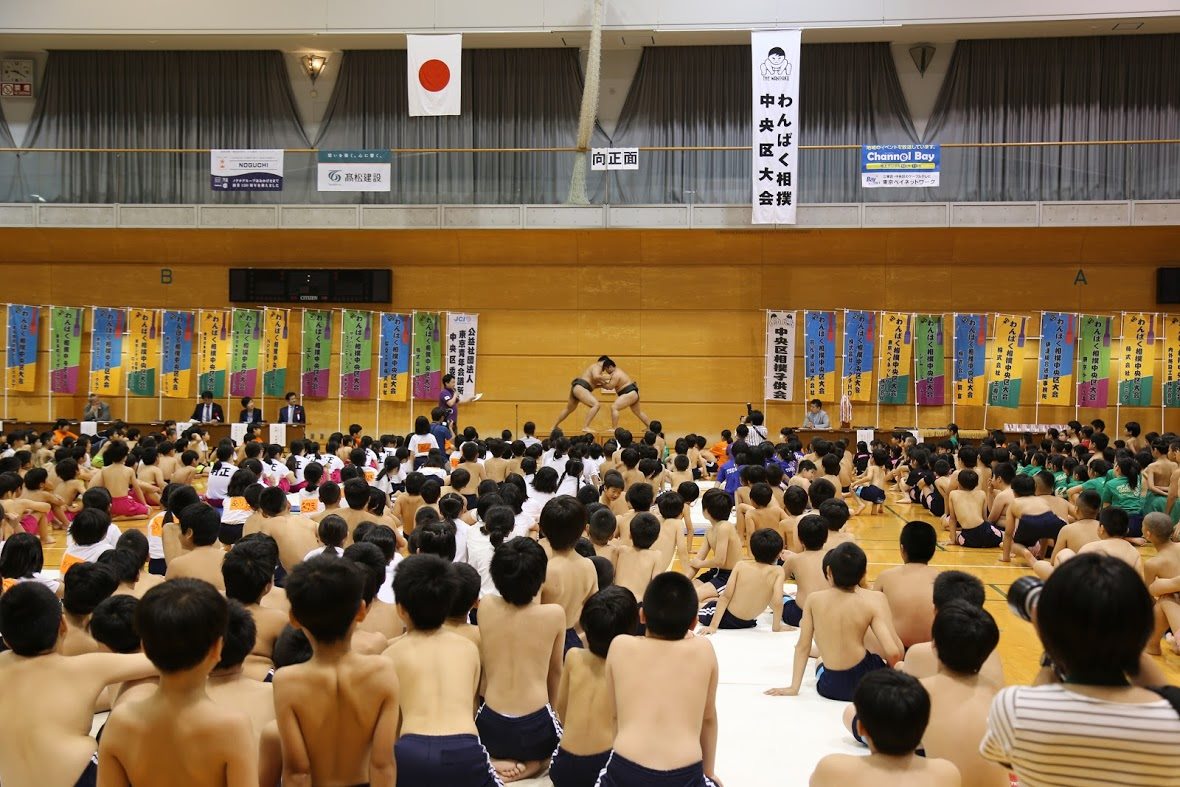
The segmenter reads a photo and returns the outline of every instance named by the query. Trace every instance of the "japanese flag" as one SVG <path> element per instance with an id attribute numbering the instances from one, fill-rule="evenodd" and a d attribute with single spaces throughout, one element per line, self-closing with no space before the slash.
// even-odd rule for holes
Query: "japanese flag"
<path id="1" fill-rule="evenodd" d="M 461 106 L 461 58 L 462 34 L 449 35 L 408 35 L 408 107 L 410 116 L 460 115 Z"/>

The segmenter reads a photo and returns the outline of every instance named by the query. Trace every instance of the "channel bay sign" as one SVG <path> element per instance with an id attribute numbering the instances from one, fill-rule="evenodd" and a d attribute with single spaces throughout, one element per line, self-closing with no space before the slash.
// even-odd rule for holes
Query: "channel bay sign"
<path id="1" fill-rule="evenodd" d="M 938 187 L 940 182 L 940 145 L 909 144 L 905 145 L 867 145 L 861 147 L 861 180 L 863 188 L 902 187 Z"/>

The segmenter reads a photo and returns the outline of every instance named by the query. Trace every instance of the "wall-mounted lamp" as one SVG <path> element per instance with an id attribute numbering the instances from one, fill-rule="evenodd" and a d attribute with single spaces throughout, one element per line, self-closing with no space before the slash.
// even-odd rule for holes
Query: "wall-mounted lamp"
<path id="1" fill-rule="evenodd" d="M 922 43 L 910 48 L 909 52 L 914 63 L 921 76 L 923 77 L 934 57 L 936 49 L 933 45 L 926 43 Z"/>
<path id="2" fill-rule="evenodd" d="M 313 85 L 321 74 L 327 62 L 327 57 L 317 54 L 310 54 L 302 57 L 301 61 L 307 74 Z"/>

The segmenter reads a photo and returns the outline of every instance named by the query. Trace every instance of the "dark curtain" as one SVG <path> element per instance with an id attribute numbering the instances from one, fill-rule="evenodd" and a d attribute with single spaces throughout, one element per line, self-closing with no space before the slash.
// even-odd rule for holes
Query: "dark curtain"
<path id="1" fill-rule="evenodd" d="M 1180 35 L 959 41 L 925 135 L 928 142 L 999 142 L 1088 141 L 1180 138 Z M 954 201 L 1075 200 L 1180 198 L 1180 183 L 1173 174 L 1180 168 L 1180 145 L 1089 145 L 1016 148 L 943 149 L 942 186 L 931 191 L 931 199 Z"/>
<path id="2" fill-rule="evenodd" d="M 408 111 L 406 51 L 345 51 L 340 74 L 315 145 L 321 149 L 394 148 L 521 148 L 572 147 L 575 143 L 583 82 L 576 49 L 463 50 L 461 108 L 460 116 L 410 117 Z M 319 194 L 320 202 L 418 203 L 469 204 L 560 203 L 566 199 L 575 153 L 459 153 L 394 153 L 391 193 Z M 602 134 L 594 144 L 606 144 Z"/>
<path id="3" fill-rule="evenodd" d="M 294 102 L 282 54 L 276 51 L 51 51 L 25 146 L 31 148 L 308 148 Z M 288 155 L 283 193 L 238 193 L 209 191 L 209 153 L 22 153 L 22 170 L 27 191 L 50 201 L 113 203 L 306 202 L 307 178 L 287 171 L 294 162 Z"/>
<path id="4" fill-rule="evenodd" d="M 749 146 L 751 142 L 751 58 L 749 46 L 710 46 L 702 47 L 655 47 L 645 49 L 621 116 L 614 143 L 618 146 Z M 916 139 L 888 43 L 803 45 L 800 68 L 800 145 L 915 143 Z M 751 199 L 751 151 L 655 151 L 642 153 L 639 172 L 620 172 L 612 181 L 611 202 L 644 203 L 748 203 Z M 807 150 L 800 153 L 800 201 L 810 203 L 908 199 L 908 189 L 860 189 L 858 150 Z"/>

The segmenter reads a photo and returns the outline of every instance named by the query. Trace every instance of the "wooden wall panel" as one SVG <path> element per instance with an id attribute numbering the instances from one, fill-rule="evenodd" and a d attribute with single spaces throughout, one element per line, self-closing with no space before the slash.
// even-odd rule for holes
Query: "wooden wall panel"
<path id="1" fill-rule="evenodd" d="M 717 433 L 762 396 L 763 308 L 1014 312 L 1034 315 L 1043 309 L 1096 311 L 1154 310 L 1154 269 L 1176 263 L 1180 229 L 1171 227 L 1118 228 L 790 230 L 349 230 L 190 230 L 0 229 L 0 272 L 10 284 L 5 300 L 42 304 L 207 308 L 226 307 L 226 267 L 393 267 L 395 292 L 387 310 L 469 310 L 481 314 L 479 385 L 485 400 L 464 410 L 463 420 L 486 432 L 532 420 L 545 430 L 565 403 L 569 380 L 601 353 L 614 355 L 640 384 L 648 414 L 662 419 L 669 431 Z M 374 431 L 406 431 L 415 415 L 428 413 L 433 402 L 383 403 L 364 401 L 337 403 L 336 358 L 330 398 L 307 401 L 313 437 L 355 421 Z M 1074 408 L 1035 407 L 1035 340 L 1026 363 L 1021 406 L 1013 410 L 987 409 L 988 425 L 1072 418 Z M 858 405 L 853 412 L 857 424 L 938 426 L 951 420 L 952 408 Z M 7 395 L 8 418 L 47 419 L 47 344 L 43 339 L 39 393 Z M 1146 429 L 1180 428 L 1180 414 L 1158 408 L 1122 408 L 1117 420 L 1138 420 Z M 115 414 L 142 421 L 157 417 L 157 400 L 112 401 Z M 802 401 L 768 406 L 770 426 L 802 423 Z M 984 408 L 955 408 L 953 417 L 964 429 L 984 426 Z M 54 416 L 80 413 L 84 397 L 55 397 Z M 182 418 L 192 412 L 192 400 L 164 400 L 163 417 Z M 289 388 L 298 387 L 298 331 L 289 358 Z M 606 396 L 595 426 L 608 428 L 611 397 Z M 1101 416 L 1113 424 L 1116 412 L 1080 411 L 1081 420 Z M 802 358 L 796 358 L 798 399 L 803 399 Z M 172 284 L 161 284 L 160 268 L 172 269 Z M 88 335 L 81 365 L 89 366 Z M 1089 283 L 1074 284 L 1080 268 Z M 628 412 L 622 423 L 635 427 L 634 417 Z M 579 416 L 564 425 L 577 429 Z"/>

